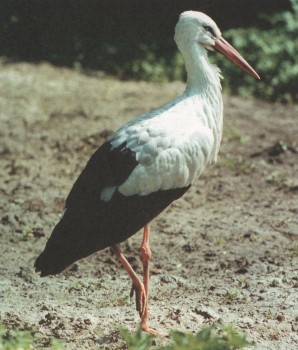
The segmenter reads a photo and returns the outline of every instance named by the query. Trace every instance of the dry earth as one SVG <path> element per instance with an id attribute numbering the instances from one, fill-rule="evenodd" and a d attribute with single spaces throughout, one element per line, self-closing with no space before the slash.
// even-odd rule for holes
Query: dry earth
<path id="1" fill-rule="evenodd" d="M 33 330 L 40 339 L 40 348 L 47 348 L 52 337 L 60 338 L 68 349 L 124 349 L 123 340 L 119 334 L 119 325 L 134 331 L 138 319 L 133 300 L 129 299 L 130 281 L 121 267 L 108 250 L 100 252 L 74 265 L 72 269 L 58 276 L 41 279 L 33 270 L 34 260 L 41 251 L 62 209 L 66 195 L 91 154 L 111 132 L 134 116 L 158 106 L 182 92 L 183 83 L 156 84 L 117 81 L 100 75 L 83 74 L 72 70 L 55 68 L 47 64 L 6 64 L 2 61 L 0 68 L 1 169 L 0 200 L 0 240 L 1 244 L 0 267 L 0 316 L 3 323 L 12 327 Z M 297 349 L 298 339 L 297 287 L 298 223 L 297 106 L 264 103 L 260 101 L 226 96 L 224 136 L 218 164 L 211 166 L 184 197 L 175 203 L 153 223 L 151 244 L 153 253 L 151 285 L 150 326 L 164 330 L 198 331 L 205 325 L 219 320 L 228 323 L 247 333 L 249 339 L 255 341 L 257 349 Z M 130 262 L 140 272 L 138 253 L 142 233 L 138 233 L 122 246 Z M 168 339 L 157 339 L 157 344 L 165 344 Z"/>

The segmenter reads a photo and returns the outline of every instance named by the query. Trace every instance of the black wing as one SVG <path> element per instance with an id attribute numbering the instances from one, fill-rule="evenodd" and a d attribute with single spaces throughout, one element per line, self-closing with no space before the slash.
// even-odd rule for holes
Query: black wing
<path id="1" fill-rule="evenodd" d="M 64 206 L 68 209 L 82 209 L 82 210 L 98 205 L 102 189 L 108 186 L 120 186 L 129 176 L 138 163 L 135 157 L 135 153 L 127 148 L 125 143 L 116 148 L 112 148 L 112 146 L 109 142 L 105 142 L 92 156 L 86 166 L 76 181 L 66 200 L 66 205 Z"/>
<path id="2" fill-rule="evenodd" d="M 127 197 L 116 190 L 109 202 L 101 200 L 101 190 L 108 186 L 118 186 L 124 182 L 138 163 L 135 157 L 135 153 L 126 148 L 125 144 L 113 149 L 108 141 L 100 147 L 93 155 L 75 183 L 66 200 L 66 211 L 62 218 L 55 228 L 44 250 L 35 263 L 36 271 L 40 271 L 42 276 L 59 273 L 72 263 L 97 251 L 124 241 L 148 223 L 174 200 L 182 196 L 189 187 L 164 191 L 155 192 L 145 196 L 136 195 Z"/>

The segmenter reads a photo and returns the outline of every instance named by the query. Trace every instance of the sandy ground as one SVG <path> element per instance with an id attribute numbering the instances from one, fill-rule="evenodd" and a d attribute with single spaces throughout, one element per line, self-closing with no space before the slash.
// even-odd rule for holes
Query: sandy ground
<path id="1" fill-rule="evenodd" d="M 130 283 L 129 278 L 108 249 L 75 264 L 73 268 L 56 277 L 40 278 L 33 270 L 33 262 L 42 249 L 63 208 L 64 200 L 74 181 L 92 153 L 111 132 L 133 117 L 160 105 L 181 93 L 184 87 L 182 83 L 156 84 L 117 81 L 100 75 L 84 75 L 72 70 L 55 68 L 47 64 L 0 64 L 0 150 L 1 154 L 0 215 L 0 320 L 8 326 L 35 331 L 41 348 L 47 348 L 52 337 L 60 338 L 68 349 L 125 349 L 119 331 L 119 325 L 134 331 L 138 319 L 133 300 L 129 299 Z M 153 222 L 151 244 L 153 255 L 151 271 L 150 325 L 162 331 L 176 330 L 198 331 L 205 325 L 219 320 L 233 325 L 247 334 L 249 339 L 255 341 L 257 349 L 298 349 L 297 275 L 298 241 L 298 164 L 297 160 L 298 106 L 265 103 L 257 100 L 225 97 L 225 127 L 219 162 L 208 169 L 187 194 Z M 130 262 L 140 273 L 139 250 L 142 234 L 138 233 L 121 246 Z M 157 344 L 165 344 L 168 339 L 157 339 Z"/>

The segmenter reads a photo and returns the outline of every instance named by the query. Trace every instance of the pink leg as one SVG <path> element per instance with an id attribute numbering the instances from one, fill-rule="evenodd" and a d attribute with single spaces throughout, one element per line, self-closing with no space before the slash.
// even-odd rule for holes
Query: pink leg
<path id="1" fill-rule="evenodd" d="M 111 249 L 117 256 L 132 280 L 132 287 L 130 295 L 132 297 L 135 290 L 136 294 L 136 308 L 140 315 L 141 316 L 144 312 L 145 307 L 147 303 L 147 296 L 145 290 L 144 285 L 131 266 L 121 251 L 121 249 L 117 246 L 112 246 Z"/>
<path id="2" fill-rule="evenodd" d="M 166 334 L 163 334 L 151 328 L 149 328 L 148 323 L 148 310 L 149 288 L 149 262 L 151 258 L 152 253 L 151 252 L 149 244 L 149 239 L 150 231 L 149 224 L 148 224 L 144 227 L 143 240 L 141 246 L 140 253 L 140 257 L 142 262 L 143 268 L 143 280 L 146 297 L 146 299 L 142 314 L 141 315 L 141 329 L 145 332 L 156 335 L 162 336 L 166 336 Z"/>

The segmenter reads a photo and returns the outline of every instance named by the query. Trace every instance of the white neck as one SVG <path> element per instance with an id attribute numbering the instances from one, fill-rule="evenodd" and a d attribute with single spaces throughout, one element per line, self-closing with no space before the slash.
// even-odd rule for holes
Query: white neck
<path id="1" fill-rule="evenodd" d="M 189 49 L 185 50 L 182 49 L 181 51 L 185 61 L 185 65 L 187 73 L 187 90 L 192 91 L 198 93 L 204 92 L 208 92 L 213 89 L 212 93 L 221 96 L 221 87 L 220 80 L 221 76 L 218 68 L 209 62 L 207 53 L 206 49 L 202 47 L 195 42 Z"/>
<path id="2" fill-rule="evenodd" d="M 187 73 L 187 84 L 184 96 L 191 97 L 198 103 L 203 104 L 204 118 L 209 127 L 212 129 L 214 136 L 213 160 L 216 161 L 222 135 L 223 113 L 223 109 L 220 78 L 221 78 L 219 69 L 209 62 L 206 49 L 194 42 L 191 47 L 179 47 L 185 61 L 185 65 Z"/>

